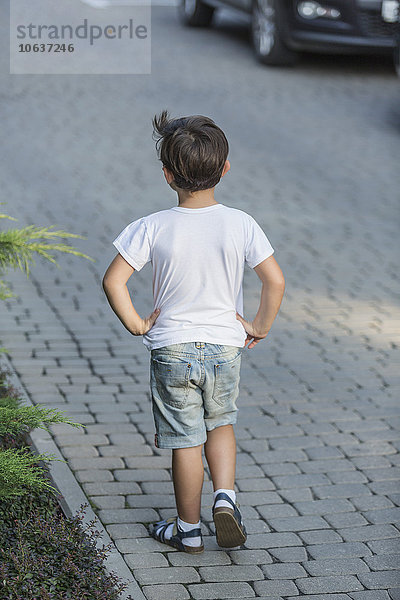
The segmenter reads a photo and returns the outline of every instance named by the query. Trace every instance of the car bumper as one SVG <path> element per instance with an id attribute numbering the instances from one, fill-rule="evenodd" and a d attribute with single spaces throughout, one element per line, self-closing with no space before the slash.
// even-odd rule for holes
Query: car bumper
<path id="1" fill-rule="evenodd" d="M 298 10 L 301 0 L 282 0 L 283 7 L 281 30 L 287 45 L 296 50 L 310 50 L 342 52 L 389 52 L 393 50 L 395 43 L 395 24 L 385 22 L 381 15 L 382 7 L 382 0 L 319 0 L 321 5 L 336 9 L 340 13 L 340 17 L 336 19 L 318 18 L 312 20 L 301 17 Z"/>

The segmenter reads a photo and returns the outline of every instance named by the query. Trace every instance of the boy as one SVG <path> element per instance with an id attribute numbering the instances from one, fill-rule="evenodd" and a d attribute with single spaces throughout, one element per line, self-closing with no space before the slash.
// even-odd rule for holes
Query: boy
<path id="1" fill-rule="evenodd" d="M 170 119 L 166 110 L 152 120 L 165 180 L 178 195 L 178 206 L 151 214 L 128 225 L 113 243 L 118 252 L 104 276 L 103 287 L 112 308 L 126 328 L 134 335 L 143 335 L 143 342 L 151 352 L 150 384 L 157 448 L 172 448 L 172 475 L 178 516 L 151 524 L 148 532 L 156 539 L 185 552 L 198 553 L 204 550 L 200 521 L 200 507 L 203 478 L 202 444 L 214 487 L 213 516 L 218 544 L 222 547 L 237 547 L 246 541 L 246 531 L 238 506 L 234 489 L 236 454 L 236 442 L 233 427 L 236 420 L 241 351 L 243 347 L 252 348 L 267 336 L 280 306 L 284 291 L 284 277 L 273 255 L 274 251 L 263 231 L 251 216 L 242 211 L 218 203 L 214 198 L 214 187 L 229 170 L 228 143 L 223 132 L 211 119 L 201 116 Z M 152 261 L 154 310 L 147 318 L 142 319 L 133 307 L 126 283 L 135 270 L 140 270 L 148 261 Z M 250 322 L 243 318 L 242 280 L 245 262 L 254 269 L 262 282 L 260 305 L 254 320 Z"/>

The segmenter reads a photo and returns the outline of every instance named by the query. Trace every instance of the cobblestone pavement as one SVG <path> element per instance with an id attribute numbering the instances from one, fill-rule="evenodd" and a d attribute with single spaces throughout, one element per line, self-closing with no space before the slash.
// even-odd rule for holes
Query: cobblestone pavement
<path id="1" fill-rule="evenodd" d="M 59 269 L 39 263 L 27 282 L 21 274 L 9 274 L 18 299 L 6 302 L 0 315 L 1 339 L 33 401 L 62 409 L 87 429 L 52 426 L 54 439 L 149 600 L 247 598 L 321 600 L 395 600 L 400 598 L 399 485 L 399 380 L 395 374 L 400 340 L 398 290 L 398 237 L 400 85 L 388 60 L 364 58 L 305 57 L 295 70 L 265 69 L 254 62 L 244 28 L 222 18 L 216 29 L 191 31 L 180 28 L 174 8 L 153 9 L 153 72 L 151 76 L 9 77 L 3 51 L 0 108 L 4 143 L 1 148 L 1 179 L 6 211 L 19 218 L 19 224 L 50 224 L 88 236 L 76 245 L 97 259 L 95 263 L 61 256 Z M 146 523 L 175 514 L 169 450 L 156 449 L 148 388 L 149 355 L 140 338 L 131 338 L 109 309 L 101 289 L 101 276 L 114 254 L 111 242 L 126 224 L 139 216 L 175 205 L 175 196 L 164 184 L 151 137 L 151 116 L 166 106 L 175 114 L 209 114 L 225 129 L 231 145 L 231 171 L 217 189 L 218 201 L 246 210 L 258 220 L 270 238 L 288 285 L 281 313 L 268 339 L 243 354 L 238 427 L 237 492 L 249 534 L 245 547 L 225 552 L 216 545 L 211 517 L 212 488 L 206 469 L 202 513 L 206 552 L 200 556 L 183 555 L 148 537 Z M 131 292 L 139 313 L 151 313 L 151 266 L 132 276 Z M 254 317 L 260 288 L 253 271 L 245 269 L 245 315 Z"/>

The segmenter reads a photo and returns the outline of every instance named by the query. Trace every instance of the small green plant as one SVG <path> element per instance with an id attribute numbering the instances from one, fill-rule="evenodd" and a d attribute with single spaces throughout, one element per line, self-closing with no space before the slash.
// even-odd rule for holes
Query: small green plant
<path id="1" fill-rule="evenodd" d="M 37 466 L 40 461 L 59 460 L 54 455 L 44 454 L 34 455 L 28 447 L 18 447 L 23 444 L 25 435 L 34 429 L 39 428 L 47 430 L 50 423 L 65 423 L 75 427 L 86 427 L 68 419 L 62 412 L 42 405 L 26 406 L 20 406 L 21 400 L 13 393 L 8 392 L 0 398 L 0 498 L 13 497 L 23 495 L 34 490 L 46 490 L 55 494 L 59 492 L 43 478 L 41 468 Z M 0 374 L 0 379 L 3 389 L 6 389 L 5 371 Z"/>
<path id="2" fill-rule="evenodd" d="M 3 273 L 9 268 L 19 269 L 29 276 L 30 270 L 30 266 L 35 263 L 34 258 L 35 254 L 58 266 L 57 262 L 52 253 L 57 252 L 66 253 L 92 260 L 93 259 L 69 245 L 61 242 L 56 242 L 53 240 L 72 238 L 84 239 L 83 236 L 66 232 L 62 230 L 54 230 L 53 227 L 39 227 L 34 225 L 30 225 L 19 229 L 10 229 L 0 232 L 0 299 L 5 299 L 15 296 L 3 279 Z M 0 219 L 5 219 L 14 221 L 17 219 L 5 214 L 0 214 Z"/>
<path id="3" fill-rule="evenodd" d="M 38 470 L 32 465 L 42 460 L 57 460 L 53 455 L 45 455 L 33 456 L 22 449 L 18 450 L 12 447 L 24 434 L 38 427 L 47 429 L 49 423 L 57 423 L 64 422 L 75 427 L 83 426 L 70 421 L 58 411 L 38 405 L 31 407 L 19 407 L 15 397 L 3 398 L 0 407 L 0 497 L 18 496 L 25 493 L 29 490 L 46 488 L 50 491 L 56 491 L 49 484 L 41 479 Z M 31 225 L 18 229 L 10 229 L 0 232 L 0 301 L 15 296 L 3 279 L 3 274 L 10 268 L 19 269 L 29 277 L 30 268 L 34 263 L 34 256 L 38 256 L 58 266 L 52 253 L 57 252 L 66 253 L 92 260 L 89 256 L 58 240 L 69 238 L 77 238 L 84 239 L 80 235 L 69 233 L 62 230 L 55 230 L 51 227 L 41 227 Z M 17 219 L 5 214 L 0 214 L 0 219 L 14 221 Z M 12 445 L 5 451 L 4 444 Z"/>

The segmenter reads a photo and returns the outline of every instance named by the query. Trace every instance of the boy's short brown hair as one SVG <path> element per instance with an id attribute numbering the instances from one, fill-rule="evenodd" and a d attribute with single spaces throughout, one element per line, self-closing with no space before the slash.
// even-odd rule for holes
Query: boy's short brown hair
<path id="1" fill-rule="evenodd" d="M 229 149 L 228 142 L 222 130 L 210 118 L 199 115 L 170 119 L 168 112 L 164 110 L 153 118 L 154 136 L 159 158 L 165 167 L 173 174 L 176 186 L 181 189 L 191 191 L 198 191 L 212 188 L 219 182 L 228 154 Z"/>

